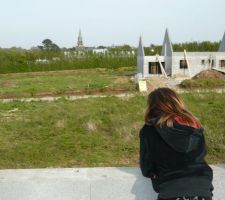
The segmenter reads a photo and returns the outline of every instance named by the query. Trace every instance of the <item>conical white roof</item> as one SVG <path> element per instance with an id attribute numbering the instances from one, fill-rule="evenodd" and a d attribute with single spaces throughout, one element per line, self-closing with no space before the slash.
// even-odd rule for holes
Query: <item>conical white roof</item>
<path id="1" fill-rule="evenodd" d="M 171 56 L 173 52 L 173 49 L 172 44 L 170 38 L 168 29 L 166 29 L 164 39 L 162 48 L 161 53 L 162 56 Z"/>
<path id="2" fill-rule="evenodd" d="M 140 56 L 144 57 L 145 56 L 142 42 L 142 37 L 140 36 L 138 50 L 137 55 Z"/>
<path id="3" fill-rule="evenodd" d="M 221 43 L 220 42 L 219 52 L 225 52 L 225 33 L 224 33 Z"/>

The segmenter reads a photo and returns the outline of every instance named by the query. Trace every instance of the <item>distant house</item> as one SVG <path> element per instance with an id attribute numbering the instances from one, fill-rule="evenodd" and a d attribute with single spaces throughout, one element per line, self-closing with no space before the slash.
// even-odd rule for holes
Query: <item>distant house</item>
<path id="1" fill-rule="evenodd" d="M 45 57 L 45 59 L 39 59 L 41 58 L 35 60 L 36 65 L 37 64 L 40 63 L 44 64 L 49 63 L 49 59 L 48 61 Z"/>
<path id="2" fill-rule="evenodd" d="M 142 42 L 142 38 L 140 37 L 137 56 L 137 78 L 145 78 L 154 75 L 160 75 L 176 77 L 181 76 L 185 76 L 192 77 L 203 70 L 210 69 L 214 69 L 225 72 L 225 32 L 219 48 L 217 52 L 186 52 L 184 49 L 184 52 L 174 52 L 172 44 L 170 39 L 168 30 L 166 29 L 165 35 L 161 52 L 161 55 L 149 56 L 145 56 Z"/>
<path id="3" fill-rule="evenodd" d="M 106 54 L 108 51 L 109 50 L 105 48 L 97 49 L 99 48 L 95 49 L 97 48 L 93 49 L 92 48 L 92 52 L 95 54 Z"/>
<path id="4" fill-rule="evenodd" d="M 59 61 L 62 60 L 58 57 L 54 57 L 53 56 L 52 61 Z"/>

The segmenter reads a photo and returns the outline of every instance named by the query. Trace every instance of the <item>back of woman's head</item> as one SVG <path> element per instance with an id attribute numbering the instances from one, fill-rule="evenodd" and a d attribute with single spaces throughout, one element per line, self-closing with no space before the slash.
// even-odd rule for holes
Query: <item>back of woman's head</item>
<path id="1" fill-rule="evenodd" d="M 166 122 L 167 126 L 172 127 L 173 126 L 173 122 L 175 117 L 178 116 L 184 121 L 185 121 L 187 125 L 195 127 L 197 126 L 199 127 L 201 126 L 199 120 L 189 112 L 186 109 L 184 103 L 178 95 L 172 90 L 168 88 L 158 88 L 151 92 L 148 96 L 148 105 L 146 110 L 145 119 L 145 123 L 148 124 L 154 125 L 160 127 Z"/>

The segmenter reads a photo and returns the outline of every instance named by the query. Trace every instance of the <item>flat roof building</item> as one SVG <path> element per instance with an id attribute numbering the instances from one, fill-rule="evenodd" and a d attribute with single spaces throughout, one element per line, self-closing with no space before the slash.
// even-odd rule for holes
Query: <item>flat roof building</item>
<path id="1" fill-rule="evenodd" d="M 225 72 L 225 32 L 219 48 L 217 52 L 186 52 L 186 49 L 182 52 L 174 52 L 173 49 L 169 34 L 168 29 L 166 29 L 162 49 L 160 55 L 150 56 L 145 56 L 144 50 L 142 42 L 142 38 L 140 37 L 137 55 L 137 78 L 139 79 L 148 77 L 154 75 L 161 75 L 175 77 L 183 76 L 192 77 L 204 70 L 210 69 L 214 69 Z"/>

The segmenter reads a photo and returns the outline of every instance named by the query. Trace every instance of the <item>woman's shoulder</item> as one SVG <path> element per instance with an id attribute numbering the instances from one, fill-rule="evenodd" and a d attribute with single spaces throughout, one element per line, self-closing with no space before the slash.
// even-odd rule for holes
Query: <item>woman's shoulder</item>
<path id="1" fill-rule="evenodd" d="M 143 135 L 151 135 L 149 134 L 156 131 L 156 130 L 154 125 L 150 125 L 145 123 L 141 129 L 140 130 L 140 136 Z"/>

